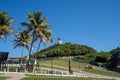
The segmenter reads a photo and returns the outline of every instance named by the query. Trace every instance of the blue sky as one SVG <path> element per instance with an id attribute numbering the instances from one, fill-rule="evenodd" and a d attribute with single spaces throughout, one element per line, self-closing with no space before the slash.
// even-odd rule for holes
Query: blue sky
<path id="1" fill-rule="evenodd" d="M 53 35 L 53 42 L 52 44 L 48 43 L 47 46 L 50 46 L 56 43 L 57 42 L 57 38 L 60 37 L 63 41 L 63 43 L 68 42 L 76 43 L 81 44 L 87 45 L 91 47 L 92 47 L 98 51 L 109 51 L 119 46 L 120 46 L 120 0 L 1 0 L 0 3 L 0 11 L 2 12 L 4 11 L 9 13 L 9 16 L 14 16 L 14 18 L 12 19 L 16 20 L 16 23 L 13 24 L 13 26 L 22 27 L 19 23 L 23 21 L 28 21 L 26 17 L 28 13 L 37 11 L 41 11 L 43 14 L 43 16 L 48 16 L 47 24 L 48 23 L 52 25 Z M 3 42 L 5 41 L 0 40 L 0 51 L 6 51 L 10 52 L 9 56 L 20 56 L 21 50 L 20 48 L 13 49 L 13 45 L 12 40 L 8 37 L 5 43 Z M 28 55 L 28 51 L 25 50 L 24 54 L 27 55 Z M 36 47 L 33 49 L 33 52 L 35 52 L 35 48 L 37 47 L 37 45 L 33 45 Z"/>

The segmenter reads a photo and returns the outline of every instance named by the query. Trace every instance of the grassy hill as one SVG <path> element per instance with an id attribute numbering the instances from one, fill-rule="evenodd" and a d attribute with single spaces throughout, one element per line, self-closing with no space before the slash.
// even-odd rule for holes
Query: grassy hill
<path id="1" fill-rule="evenodd" d="M 72 56 L 83 55 L 91 53 L 92 54 L 97 53 L 96 50 L 91 47 L 89 47 L 85 45 L 75 44 L 70 43 L 66 43 L 64 44 L 59 44 L 61 45 L 56 44 L 47 48 L 40 51 L 34 54 L 34 57 L 38 59 L 42 57 L 43 57 L 43 55 L 47 56 L 48 57 L 57 57 L 60 56 L 58 57 L 62 56 L 60 57 L 65 56 Z"/>
<path id="2" fill-rule="evenodd" d="M 64 44 L 59 44 L 61 45 L 56 44 L 40 51 L 34 54 L 33 56 L 39 60 L 40 60 L 39 62 L 40 66 L 49 67 L 51 67 L 51 62 L 52 60 L 53 65 L 52 67 L 55 68 L 68 70 L 68 63 L 69 59 L 58 59 L 58 57 L 65 57 L 74 56 L 77 58 L 75 59 L 80 59 L 85 60 L 89 62 L 97 64 L 100 63 L 101 65 L 102 66 L 106 67 L 110 69 L 111 64 L 111 61 L 113 61 L 112 65 L 113 64 L 116 62 L 114 62 L 115 60 L 119 62 L 119 57 L 116 58 L 116 54 L 115 57 L 113 54 L 117 51 L 115 50 L 114 49 L 112 53 L 108 52 L 103 52 L 105 51 L 98 52 L 94 49 L 91 47 L 89 47 L 85 45 L 75 44 L 70 43 L 66 43 Z M 112 69 L 110 70 L 115 70 L 113 71 L 106 71 L 101 69 L 102 67 L 100 67 L 86 63 L 83 63 L 79 62 L 81 63 L 72 60 L 71 63 L 72 70 L 77 71 L 81 70 L 82 71 L 93 73 L 99 74 L 103 75 L 112 76 L 120 77 L 120 68 Z M 85 69 L 85 67 L 86 65 L 92 67 L 96 67 L 93 69 Z M 51 57 L 57 57 L 57 59 L 50 60 L 49 58 Z M 49 59 L 47 60 L 41 60 L 44 58 L 46 57 Z M 110 58 L 113 56 L 113 59 Z M 119 65 L 118 64 L 118 63 L 115 64 Z M 119 53 L 118 51 L 117 53 Z"/>
<path id="3" fill-rule="evenodd" d="M 98 74 L 110 76 L 120 77 L 120 73 L 118 72 L 110 71 L 106 71 L 99 68 L 93 65 L 87 63 L 83 63 L 79 62 L 81 63 L 71 60 L 71 67 L 73 71 L 79 71 L 79 63 L 80 65 L 80 69 L 81 71 L 93 73 Z M 52 60 L 53 66 L 53 68 L 61 69 L 66 70 L 68 70 L 68 63 L 69 59 L 54 59 Z M 40 66 L 47 67 L 51 68 L 51 60 L 40 60 L 39 62 Z M 85 69 L 85 67 L 86 65 L 96 67 L 93 69 Z"/>

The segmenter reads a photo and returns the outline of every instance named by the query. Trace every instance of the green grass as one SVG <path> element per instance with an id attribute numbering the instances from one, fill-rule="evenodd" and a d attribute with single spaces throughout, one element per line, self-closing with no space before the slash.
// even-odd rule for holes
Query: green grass
<path id="1" fill-rule="evenodd" d="M 83 71 L 92 73 L 99 74 L 103 75 L 110 76 L 120 77 L 120 72 L 110 71 L 105 71 L 97 69 L 85 69 L 85 65 L 93 66 L 95 65 L 91 65 L 86 63 L 80 63 L 80 69 Z M 52 60 L 53 64 L 53 68 L 55 68 L 59 69 L 68 70 L 68 61 L 70 60 L 66 59 L 56 59 Z M 40 66 L 49 67 L 50 69 L 51 65 L 51 60 L 42 60 L 39 62 Z M 72 70 L 77 71 L 79 71 L 79 62 L 78 62 L 71 60 L 71 66 Z"/>
<path id="2" fill-rule="evenodd" d="M 9 78 L 10 77 L 0 76 L 0 80 L 5 80 Z"/>
<path id="3" fill-rule="evenodd" d="M 109 80 L 107 79 L 101 79 L 89 78 L 79 78 L 67 77 L 58 77 L 46 76 L 28 76 L 20 80 Z M 111 80 L 112 80 L 112 79 L 111 78 Z"/>
<path id="4" fill-rule="evenodd" d="M 90 70 L 84 70 L 87 72 L 98 74 L 109 76 L 111 76 L 120 77 L 120 73 L 112 71 L 103 71 L 95 69 L 90 69 L 92 70 L 88 69 Z"/>
<path id="5" fill-rule="evenodd" d="M 70 60 L 66 59 L 56 59 L 54 60 L 53 61 L 52 59 L 53 63 L 53 67 L 61 69 L 66 69 L 67 71 L 68 67 L 68 61 Z M 74 71 L 78 71 L 79 69 L 79 62 L 76 62 L 71 60 L 71 66 Z M 40 65 L 42 66 L 46 66 L 49 67 L 47 66 L 51 67 L 51 61 L 51 60 L 46 60 L 42 60 L 41 62 L 40 60 Z M 81 70 L 84 70 L 85 66 L 85 63 L 80 63 L 80 66 Z"/>

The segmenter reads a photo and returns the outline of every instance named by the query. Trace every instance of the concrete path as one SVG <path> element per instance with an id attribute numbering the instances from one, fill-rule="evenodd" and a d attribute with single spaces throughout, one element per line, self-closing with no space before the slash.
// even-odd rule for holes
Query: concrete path
<path id="1" fill-rule="evenodd" d="M 11 77 L 6 80 L 19 80 L 25 77 L 25 74 L 21 73 L 6 73 L 5 76 Z"/>

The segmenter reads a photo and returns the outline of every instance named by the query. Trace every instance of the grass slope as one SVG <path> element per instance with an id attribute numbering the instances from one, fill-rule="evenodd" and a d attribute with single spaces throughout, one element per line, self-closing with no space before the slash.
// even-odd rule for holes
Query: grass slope
<path id="1" fill-rule="evenodd" d="M 8 79 L 8 77 L 2 76 L 0 76 L 0 80 L 4 80 Z"/>
<path id="2" fill-rule="evenodd" d="M 98 74 L 109 76 L 111 76 L 120 77 L 120 72 L 109 71 L 105 71 L 97 69 L 85 69 L 86 64 L 87 65 L 92 66 L 94 66 L 86 63 L 80 63 L 80 70 L 87 72 Z M 61 69 L 66 70 L 68 70 L 68 61 L 70 60 L 66 59 L 56 59 L 52 60 L 53 64 L 53 68 Z M 42 60 L 39 62 L 40 66 L 49 67 L 51 67 L 51 60 Z M 79 71 L 79 62 L 78 62 L 71 60 L 71 66 L 72 70 L 77 71 Z"/>
<path id="3" fill-rule="evenodd" d="M 107 79 L 101 79 L 89 78 L 79 78 L 67 77 L 54 77 L 50 76 L 52 77 L 46 76 L 30 76 L 26 77 L 20 80 L 109 80 Z"/>

